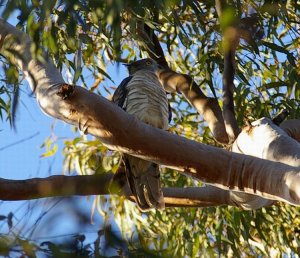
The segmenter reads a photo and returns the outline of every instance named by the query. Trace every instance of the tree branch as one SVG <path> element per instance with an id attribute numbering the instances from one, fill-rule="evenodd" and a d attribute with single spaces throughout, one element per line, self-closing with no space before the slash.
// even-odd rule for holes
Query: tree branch
<path id="1" fill-rule="evenodd" d="M 233 97 L 234 89 L 234 76 L 235 70 L 234 66 L 235 66 L 234 62 L 235 56 L 235 50 L 231 48 L 232 49 L 226 50 L 225 51 L 224 56 L 224 60 L 223 83 L 223 115 L 226 131 L 229 138 L 229 143 L 231 143 L 235 140 L 239 133 L 240 132 L 235 115 L 234 101 Z"/>
<path id="2" fill-rule="evenodd" d="M 250 125 L 244 128 L 243 129 L 232 146 L 232 151 L 234 152 L 246 154 L 253 156 L 260 157 L 264 159 L 280 162 L 291 166 L 298 167 L 300 166 L 300 145 L 296 140 L 291 137 L 270 119 L 266 118 L 262 118 L 262 119 L 255 121 Z M 231 192 L 231 199 L 238 204 L 245 209 L 254 209 L 273 204 L 273 202 L 260 197 L 238 192 Z"/>
<path id="3" fill-rule="evenodd" d="M 112 149 L 117 150 L 182 171 L 209 184 L 225 189 L 245 192 L 261 196 L 268 199 L 283 201 L 291 204 L 300 205 L 300 169 L 288 165 L 230 152 L 195 142 L 148 125 L 138 120 L 104 98 L 93 93 L 81 87 L 73 86 L 61 83 L 61 74 L 52 70 L 53 64 L 49 61 L 42 63 L 32 57 L 30 51 L 30 44 L 19 41 L 14 41 L 9 44 L 10 49 L 19 51 L 21 58 L 15 55 L 15 61 L 24 71 L 27 77 L 39 78 L 42 80 L 36 80 L 36 95 L 39 103 L 44 112 L 68 123 L 78 125 L 81 130 L 100 138 L 101 141 Z M 0 21 L 0 28 L 1 42 L 3 38 L 2 33 L 18 35 L 24 37 L 22 33 L 4 21 Z"/>
<path id="4" fill-rule="evenodd" d="M 161 70 L 159 74 L 159 78 L 161 82 L 165 89 L 169 92 L 181 92 L 184 96 L 198 112 L 202 115 L 204 119 L 207 123 L 215 139 L 219 142 L 224 144 L 228 144 L 228 137 L 225 129 L 224 122 L 221 109 L 218 102 L 215 98 L 206 97 L 199 87 L 190 76 L 182 74 L 177 73 L 171 70 Z"/>
<path id="5" fill-rule="evenodd" d="M 245 153 L 252 156 L 260 157 L 264 159 L 280 162 L 295 167 L 300 167 L 300 144 L 294 139 L 288 135 L 286 131 L 276 125 L 271 119 L 267 118 L 262 118 L 258 120 L 251 123 L 252 124 L 244 128 L 232 146 L 232 151 L 241 153 Z M 286 120 L 291 122 L 298 121 L 298 127 L 300 120 Z"/>
<path id="6" fill-rule="evenodd" d="M 93 195 L 106 195 L 111 194 L 109 189 L 113 174 L 109 173 L 109 174 L 86 176 L 65 176 L 59 175 L 46 178 L 34 178 L 26 180 L 16 180 L 0 179 L 0 200 L 12 201 L 27 200 L 50 197 L 63 197 L 76 195 L 80 196 Z M 204 207 L 222 205 L 226 204 L 230 205 L 232 204 L 229 200 L 229 192 L 218 188 L 208 187 L 189 187 L 187 188 L 163 188 L 165 202 L 167 207 Z M 133 197 L 127 184 L 122 191 L 126 198 L 132 201 Z"/>
<path id="7" fill-rule="evenodd" d="M 237 29 L 232 26 L 229 26 L 223 30 L 223 42 L 224 60 L 223 83 L 223 115 L 226 131 L 229 138 L 229 143 L 233 143 L 237 137 L 240 131 L 237 122 L 235 115 L 233 93 L 234 95 L 234 85 L 235 63 L 235 57 L 236 49 L 239 43 L 240 37 Z M 216 8 L 220 22 L 222 19 L 223 10 L 225 7 L 225 1 L 216 0 Z"/>
<path id="8" fill-rule="evenodd" d="M 6 22 L 0 18 L 0 26 L 1 30 L 0 35 L 0 42 L 1 54 L 11 61 L 13 63 L 17 65 L 19 69 L 23 72 L 31 87 L 33 91 L 39 86 L 39 91 L 35 93 L 37 94 L 37 98 L 39 98 L 39 94 L 45 94 L 45 90 L 47 90 L 49 86 L 52 86 L 56 84 L 63 84 L 64 82 L 62 76 L 51 61 L 50 61 L 46 55 L 40 58 L 44 58 L 43 62 L 39 62 L 33 58 L 30 49 L 32 42 L 29 36 L 22 32 L 18 30 L 14 27 Z"/>
<path id="9" fill-rule="evenodd" d="M 221 109 L 218 102 L 215 98 L 210 98 L 205 96 L 201 89 L 192 78 L 188 75 L 177 73 L 170 69 L 166 60 L 163 50 L 157 37 L 153 30 L 146 24 L 139 22 L 137 24 L 137 30 L 138 36 L 142 39 L 146 46 L 146 50 L 151 58 L 155 60 L 164 67 L 159 73 L 160 80 L 166 91 L 172 93 L 177 92 L 181 92 L 184 96 L 191 104 L 201 114 L 208 125 L 214 137 L 218 142 L 226 144 L 228 143 L 228 139 L 225 128 Z"/>

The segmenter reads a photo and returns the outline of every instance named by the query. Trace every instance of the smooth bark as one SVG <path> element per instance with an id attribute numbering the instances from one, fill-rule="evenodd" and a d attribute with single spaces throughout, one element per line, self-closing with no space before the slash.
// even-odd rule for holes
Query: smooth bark
<path id="1" fill-rule="evenodd" d="M 300 144 L 294 139 L 288 136 L 288 134 L 279 127 L 274 124 L 269 118 L 264 118 L 254 122 L 250 125 L 244 128 L 232 146 L 232 151 L 266 159 L 283 163 L 296 167 L 300 167 Z M 255 209 L 274 204 L 274 201 L 248 194 L 231 191 L 231 199 L 236 205 L 241 207 L 244 209 Z"/>
<path id="2" fill-rule="evenodd" d="M 108 195 L 113 193 L 109 190 L 113 174 L 109 173 L 110 174 L 83 176 L 64 176 L 60 175 L 43 178 L 35 178 L 24 180 L 16 180 L 0 179 L 0 199 L 10 201 L 27 200 L 51 197 L 65 197 L 77 195 L 77 196 L 96 195 Z M 206 207 L 227 204 L 231 204 L 229 201 L 229 192 L 216 188 L 212 188 L 209 192 L 207 187 L 188 187 L 186 188 L 163 188 L 164 196 L 166 207 Z M 122 190 L 122 194 L 130 200 L 134 200 L 129 188 L 127 185 Z M 221 191 L 225 192 L 220 197 Z"/>

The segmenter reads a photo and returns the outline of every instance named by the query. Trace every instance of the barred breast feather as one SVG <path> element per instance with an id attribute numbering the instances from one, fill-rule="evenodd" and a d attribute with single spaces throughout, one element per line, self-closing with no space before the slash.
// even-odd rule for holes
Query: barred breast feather
<path id="1" fill-rule="evenodd" d="M 112 100 L 126 111 L 138 119 L 150 125 L 164 130 L 168 129 L 169 117 L 169 108 L 166 94 L 155 73 L 155 72 L 148 69 L 142 69 L 135 72 L 123 80 L 115 92 Z M 159 166 L 155 163 L 132 156 L 124 154 L 122 159 L 124 163 L 126 176 L 131 190 L 138 206 L 141 211 L 147 211 L 152 208 L 163 209 L 165 206 L 163 194 L 161 187 Z"/>
<path id="2" fill-rule="evenodd" d="M 156 75 L 154 72 L 146 71 L 140 71 L 136 72 L 134 76 L 130 81 L 126 87 L 127 91 L 127 96 L 125 100 L 124 105 L 126 112 L 135 116 L 140 120 L 155 127 L 160 128 L 165 130 L 168 129 L 169 110 L 167 96 Z"/>

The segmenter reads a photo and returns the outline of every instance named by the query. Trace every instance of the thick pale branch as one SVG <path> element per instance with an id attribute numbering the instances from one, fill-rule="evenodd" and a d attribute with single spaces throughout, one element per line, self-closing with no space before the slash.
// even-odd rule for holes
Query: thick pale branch
<path id="1" fill-rule="evenodd" d="M 0 18 L 0 41 L 1 53 L 13 63 L 17 65 L 24 74 L 29 82 L 33 91 L 37 87 L 39 87 L 39 92 L 37 92 L 37 97 L 39 97 L 38 94 L 41 93 L 51 85 L 65 83 L 61 75 L 51 61 L 49 61 L 47 56 L 43 56 L 44 60 L 43 62 L 39 62 L 32 58 L 31 47 L 32 42 L 28 35 L 18 30 L 14 27 L 6 22 Z"/>
<path id="2" fill-rule="evenodd" d="M 277 161 L 283 163 L 296 167 L 300 167 L 300 144 L 292 138 L 284 131 L 268 118 L 264 118 L 254 122 L 250 125 L 244 128 L 232 146 L 232 151 L 239 153 L 247 154 L 269 160 Z M 250 209 L 259 208 L 264 206 L 273 204 L 272 201 L 259 197 L 243 193 L 231 192 L 231 199 L 238 205 L 245 209 Z"/>
<path id="3" fill-rule="evenodd" d="M 50 115 L 69 123 L 79 125 L 82 130 L 99 138 L 110 147 L 138 157 L 171 167 L 189 174 L 207 183 L 225 189 L 229 189 L 258 195 L 275 200 L 280 200 L 300 206 L 300 169 L 283 164 L 230 152 L 195 142 L 147 125 L 141 122 L 101 96 L 96 95 L 83 88 L 66 85 L 52 84 L 57 79 L 55 72 L 53 78 L 49 78 L 49 84 L 42 84 L 37 81 L 36 91 L 38 100 L 43 110 Z M 37 63 L 31 70 L 32 76 L 38 76 L 41 69 L 46 69 L 47 76 L 53 76 L 47 72 L 47 68 L 53 65 L 41 65 L 36 61 L 28 61 Z M 28 45 L 19 44 L 23 54 L 29 50 Z M 0 22 L 0 33 L 8 28 L 6 23 Z M 9 30 L 15 31 L 16 29 L 10 26 Z M 22 63 L 22 59 L 16 61 Z"/>
<path id="4" fill-rule="evenodd" d="M 113 176 L 113 174 L 105 174 L 103 175 L 81 176 L 53 176 L 46 178 L 36 178 L 25 180 L 16 180 L 0 179 L 0 199 L 12 201 L 27 200 L 50 197 L 63 197 L 76 195 L 80 196 L 93 195 L 110 195 L 109 187 Z M 229 192 L 218 188 L 206 187 L 190 187 L 186 188 L 165 188 L 163 189 L 165 201 L 167 207 L 204 207 L 228 204 L 233 204 L 229 202 Z M 130 200 L 134 200 L 128 186 L 123 189 L 123 194 Z"/>
<path id="5" fill-rule="evenodd" d="M 256 121 L 252 122 L 252 124 L 244 128 L 235 142 L 232 147 L 233 151 L 246 154 L 253 156 L 260 157 L 264 159 L 281 162 L 295 167 L 300 167 L 300 144 L 296 140 L 289 136 L 287 132 L 282 129 L 281 124 L 279 127 L 273 123 L 269 118 L 263 118 Z M 282 125 L 290 125 L 299 126 L 299 120 L 287 120 L 288 123 L 282 123 Z M 293 126 L 289 126 L 290 129 L 293 130 Z M 296 126 L 294 129 L 297 130 Z"/>
<path id="6" fill-rule="evenodd" d="M 71 123 L 75 123 L 79 122 L 84 131 L 88 132 L 98 137 L 113 149 L 118 150 L 180 170 L 190 174 L 203 181 L 224 188 L 256 194 L 258 193 L 267 198 L 278 200 L 285 200 L 291 203 L 297 204 L 299 200 L 297 196 L 289 193 L 289 188 L 283 179 L 286 175 L 291 174 L 294 178 L 293 182 L 299 184 L 300 177 L 295 173 L 295 168 L 279 163 L 275 164 L 269 161 L 236 154 L 217 149 L 213 147 L 200 144 L 152 127 L 142 123 L 105 99 L 90 92 L 80 87 L 75 87 L 73 92 L 65 101 L 58 97 L 55 88 L 49 90 L 49 94 L 45 95 L 49 100 L 42 103 L 54 103 L 49 105 L 43 106 L 44 111 L 58 118 Z M 265 184 L 265 182 L 270 182 L 270 184 Z"/>
<path id="7" fill-rule="evenodd" d="M 80 87 L 75 87 L 73 92 L 66 101 L 57 96 L 55 88 L 49 89 L 49 94 L 45 95 L 49 100 L 42 103 L 53 103 L 42 107 L 46 112 L 58 118 L 71 123 L 77 123 L 78 120 L 85 131 L 90 133 L 98 137 L 113 149 L 118 150 L 171 167 L 190 174 L 199 179 L 205 182 L 216 185 L 222 188 L 248 192 L 248 193 L 259 194 L 267 198 L 278 200 L 284 200 L 290 203 L 299 204 L 299 193 L 295 190 L 300 183 L 300 178 L 297 169 L 280 163 L 276 163 L 247 156 L 232 153 L 209 146 L 197 143 L 186 139 L 152 127 L 142 123 L 105 99 L 90 92 Z M 293 177 L 292 181 L 284 181 L 289 177 Z M 290 192 L 291 183 L 293 183 L 292 192 Z"/>

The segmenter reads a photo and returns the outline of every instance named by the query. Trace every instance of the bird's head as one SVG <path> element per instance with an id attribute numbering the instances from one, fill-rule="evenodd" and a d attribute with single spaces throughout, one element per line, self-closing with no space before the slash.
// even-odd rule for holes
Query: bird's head
<path id="1" fill-rule="evenodd" d="M 155 72 L 156 71 L 161 68 L 157 63 L 155 60 L 149 58 L 145 58 L 147 59 L 144 59 L 132 62 L 128 64 L 124 64 L 128 69 L 129 75 L 133 75 L 136 72 L 140 70 L 146 70 Z"/>

